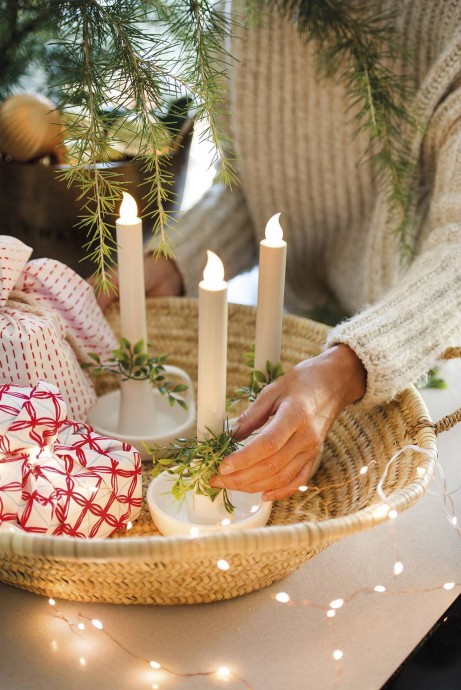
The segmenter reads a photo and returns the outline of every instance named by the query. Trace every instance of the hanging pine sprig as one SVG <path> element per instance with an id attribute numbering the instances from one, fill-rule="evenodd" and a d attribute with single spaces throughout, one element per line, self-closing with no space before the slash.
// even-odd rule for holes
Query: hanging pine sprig
<path id="1" fill-rule="evenodd" d="M 95 263 L 99 286 L 105 289 L 109 288 L 108 269 L 113 262 L 115 242 L 105 220 L 108 214 L 114 213 L 116 204 L 121 199 L 122 185 L 115 173 L 100 163 L 110 159 L 109 142 L 106 135 L 109 123 L 103 105 L 116 104 L 120 115 L 117 121 L 118 126 L 112 133 L 112 140 L 116 140 L 122 133 L 125 140 L 136 139 L 137 155 L 144 163 L 148 205 L 155 201 L 154 220 L 154 234 L 160 236 L 159 251 L 167 255 L 173 254 L 167 228 L 169 222 L 164 206 L 169 180 L 160 159 L 169 142 L 169 132 L 153 111 L 171 91 L 163 72 L 150 70 L 150 64 L 163 65 L 167 62 L 163 32 L 148 32 L 145 27 L 153 24 L 155 18 L 142 3 L 123 1 L 111 3 L 84 0 L 70 3 L 62 14 L 61 37 L 55 44 L 56 54 L 63 56 L 63 76 L 59 85 L 63 96 L 59 105 L 63 109 L 76 103 L 81 105 L 80 116 L 74 117 L 68 126 L 67 137 L 79 143 L 72 149 L 76 159 L 71 167 L 63 172 L 62 176 L 68 184 L 76 183 L 80 186 L 85 203 L 80 224 L 87 231 L 88 241 L 85 247 L 91 260 Z"/>
<path id="2" fill-rule="evenodd" d="M 347 2 L 339 0 L 246 0 L 250 19 L 260 21 L 263 12 L 274 6 L 281 16 L 295 23 L 301 35 L 308 41 L 315 41 L 317 65 L 320 76 L 325 79 L 334 79 L 344 84 L 355 126 L 355 134 L 366 133 L 369 142 L 366 154 L 373 161 L 378 182 L 386 191 L 389 210 L 393 222 L 397 214 L 400 219 L 395 230 L 403 256 L 411 252 L 409 233 L 412 223 L 410 211 L 412 200 L 411 190 L 414 166 L 410 159 L 406 135 L 418 126 L 415 117 L 408 107 L 411 85 L 406 77 L 396 70 L 399 62 L 409 59 L 402 51 L 394 13 L 380 11 L 378 4 L 363 1 Z"/>
<path id="3" fill-rule="evenodd" d="M 168 26 L 180 44 L 185 69 L 179 80 L 190 88 L 195 99 L 196 107 L 196 118 L 208 124 L 201 136 L 214 144 L 214 156 L 213 163 L 219 163 L 216 179 L 230 187 L 238 182 L 232 160 L 227 152 L 228 138 L 219 127 L 218 121 L 224 110 L 224 89 L 228 74 L 228 68 L 232 58 L 225 48 L 226 40 L 230 33 L 232 26 L 231 18 L 221 11 L 217 2 L 212 0 L 184 0 L 169 4 L 168 15 Z"/>

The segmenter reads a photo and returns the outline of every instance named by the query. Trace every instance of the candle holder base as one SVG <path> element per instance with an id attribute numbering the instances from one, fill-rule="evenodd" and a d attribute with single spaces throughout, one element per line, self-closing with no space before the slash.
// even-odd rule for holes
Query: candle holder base
<path id="1" fill-rule="evenodd" d="M 162 396 L 156 389 L 152 389 L 152 396 L 154 397 L 155 413 L 152 417 L 151 424 L 143 434 L 122 434 L 118 432 L 120 403 L 121 395 L 120 390 L 113 391 L 98 398 L 97 403 L 90 409 L 87 422 L 99 433 L 133 445 L 140 453 L 142 459 L 151 459 L 144 446 L 167 446 L 177 438 L 192 436 L 195 432 L 195 403 L 193 397 L 193 391 L 189 390 L 186 401 L 188 406 L 187 411 L 176 404 L 171 407 L 166 396 Z"/>
<path id="2" fill-rule="evenodd" d="M 271 512 L 272 502 L 265 502 L 261 500 L 261 494 L 251 494 L 232 490 L 232 502 L 235 507 L 233 514 L 228 514 L 222 521 L 212 524 L 190 520 L 186 501 L 180 502 L 173 498 L 171 491 L 175 478 L 167 472 L 163 472 L 150 483 L 147 493 L 147 501 L 150 513 L 159 531 L 165 536 L 181 536 L 196 537 L 206 533 L 215 532 L 221 530 L 238 530 L 264 526 L 267 522 Z"/>

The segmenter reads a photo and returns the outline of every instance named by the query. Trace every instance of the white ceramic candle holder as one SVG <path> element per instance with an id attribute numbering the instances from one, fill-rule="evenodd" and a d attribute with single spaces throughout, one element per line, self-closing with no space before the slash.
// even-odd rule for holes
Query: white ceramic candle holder
<path id="1" fill-rule="evenodd" d="M 152 517 L 159 531 L 166 536 L 183 536 L 196 537 L 206 533 L 224 529 L 246 529 L 264 526 L 268 521 L 273 503 L 261 501 L 261 494 L 251 494 L 242 492 L 232 491 L 230 497 L 235 509 L 232 514 L 227 513 L 220 494 L 213 503 L 208 497 L 192 495 L 182 502 L 174 499 L 171 493 L 172 486 L 175 481 L 175 477 L 165 471 L 153 480 L 148 487 L 147 496 L 148 506 Z"/>
<path id="2" fill-rule="evenodd" d="M 167 395 L 163 395 L 147 381 L 130 380 L 123 382 L 121 388 L 101 396 L 90 410 L 88 416 L 88 422 L 97 432 L 133 445 L 140 453 L 143 459 L 150 458 L 145 446 L 166 446 L 178 438 L 194 434 L 196 414 L 193 384 L 187 373 L 178 367 L 164 365 L 166 375 L 173 375 L 184 381 L 188 387 L 185 398 L 188 407 L 187 411 L 177 404 L 170 406 Z"/>

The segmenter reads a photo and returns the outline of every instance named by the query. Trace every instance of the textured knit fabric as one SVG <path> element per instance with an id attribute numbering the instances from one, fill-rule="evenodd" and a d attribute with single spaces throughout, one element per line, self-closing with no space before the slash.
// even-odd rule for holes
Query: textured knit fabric
<path id="1" fill-rule="evenodd" d="M 281 221 L 288 246 L 286 304 L 288 310 L 303 313 L 331 299 L 352 316 L 331 331 L 327 344 L 346 343 L 355 351 L 367 370 L 367 391 L 364 401 L 372 404 L 390 399 L 425 372 L 448 345 L 461 345 L 461 3 L 456 0 L 389 0 L 380 3 L 380 9 L 396 9 L 403 47 L 412 50 L 414 60 L 405 68 L 415 83 L 415 102 L 422 126 L 409 142 L 419 170 L 415 184 L 418 220 L 412 241 L 415 252 L 408 265 L 402 264 L 394 229 L 399 219 L 389 217 L 385 193 L 374 185 L 371 163 L 362 161 L 367 141 L 362 135 L 354 139 L 344 88 L 333 81 L 321 84 L 316 77 L 314 59 L 315 45 L 306 45 L 294 25 L 273 14 L 266 15 L 259 28 L 243 29 L 232 39 L 230 50 L 235 59 L 230 74 L 230 128 L 237 158 L 240 185 L 232 191 L 216 186 L 181 221 L 177 259 L 188 293 L 195 294 L 205 261 L 205 249 L 215 250 L 224 261 L 228 278 L 253 266 L 257 261 L 258 244 L 270 215 L 281 211 Z"/>

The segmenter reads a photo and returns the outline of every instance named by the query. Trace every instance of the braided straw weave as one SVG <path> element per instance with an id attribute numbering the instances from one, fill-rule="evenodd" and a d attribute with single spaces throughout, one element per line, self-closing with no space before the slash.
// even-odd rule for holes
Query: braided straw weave
<path id="1" fill-rule="evenodd" d="M 322 463 L 307 492 L 298 494 L 287 500 L 275 503 L 268 526 L 245 531 L 222 531 L 194 538 L 160 536 L 146 508 L 131 530 L 111 539 L 83 540 L 0 532 L 0 578 L 5 582 L 43 595 L 80 601 L 123 603 L 170 604 L 207 602 L 235 597 L 269 585 L 290 573 L 327 546 L 344 536 L 371 527 L 387 518 L 376 489 L 390 458 L 403 446 L 414 443 L 430 451 L 436 451 L 436 436 L 434 426 L 418 393 L 413 388 L 404 391 L 396 401 L 369 411 L 357 404 L 349 407 L 335 423 L 323 447 Z M 185 369 L 196 384 L 197 370 L 197 304 L 195 300 L 166 298 L 148 301 L 148 322 L 149 338 L 156 352 L 171 352 L 169 362 Z M 429 483 L 435 460 L 409 450 L 402 453 L 390 466 L 382 485 L 389 510 L 403 511 L 422 497 Z M 228 391 L 247 384 L 249 371 L 243 363 L 243 354 L 254 340 L 255 309 L 230 304 L 229 317 Z M 327 330 L 325 326 L 293 316 L 284 316 L 283 363 L 285 368 L 320 352 Z M 118 314 L 113 308 L 107 317 L 118 332 Z M 217 559 L 227 559 L 231 569 L 222 572 L 216 565 Z M 107 379 L 101 383 L 100 394 L 115 384 Z M 150 463 L 146 463 L 144 477 L 146 487 L 149 480 Z M 422 465 L 427 471 L 421 478 L 415 469 Z M 362 465 L 369 465 L 368 473 L 360 474 Z"/>

